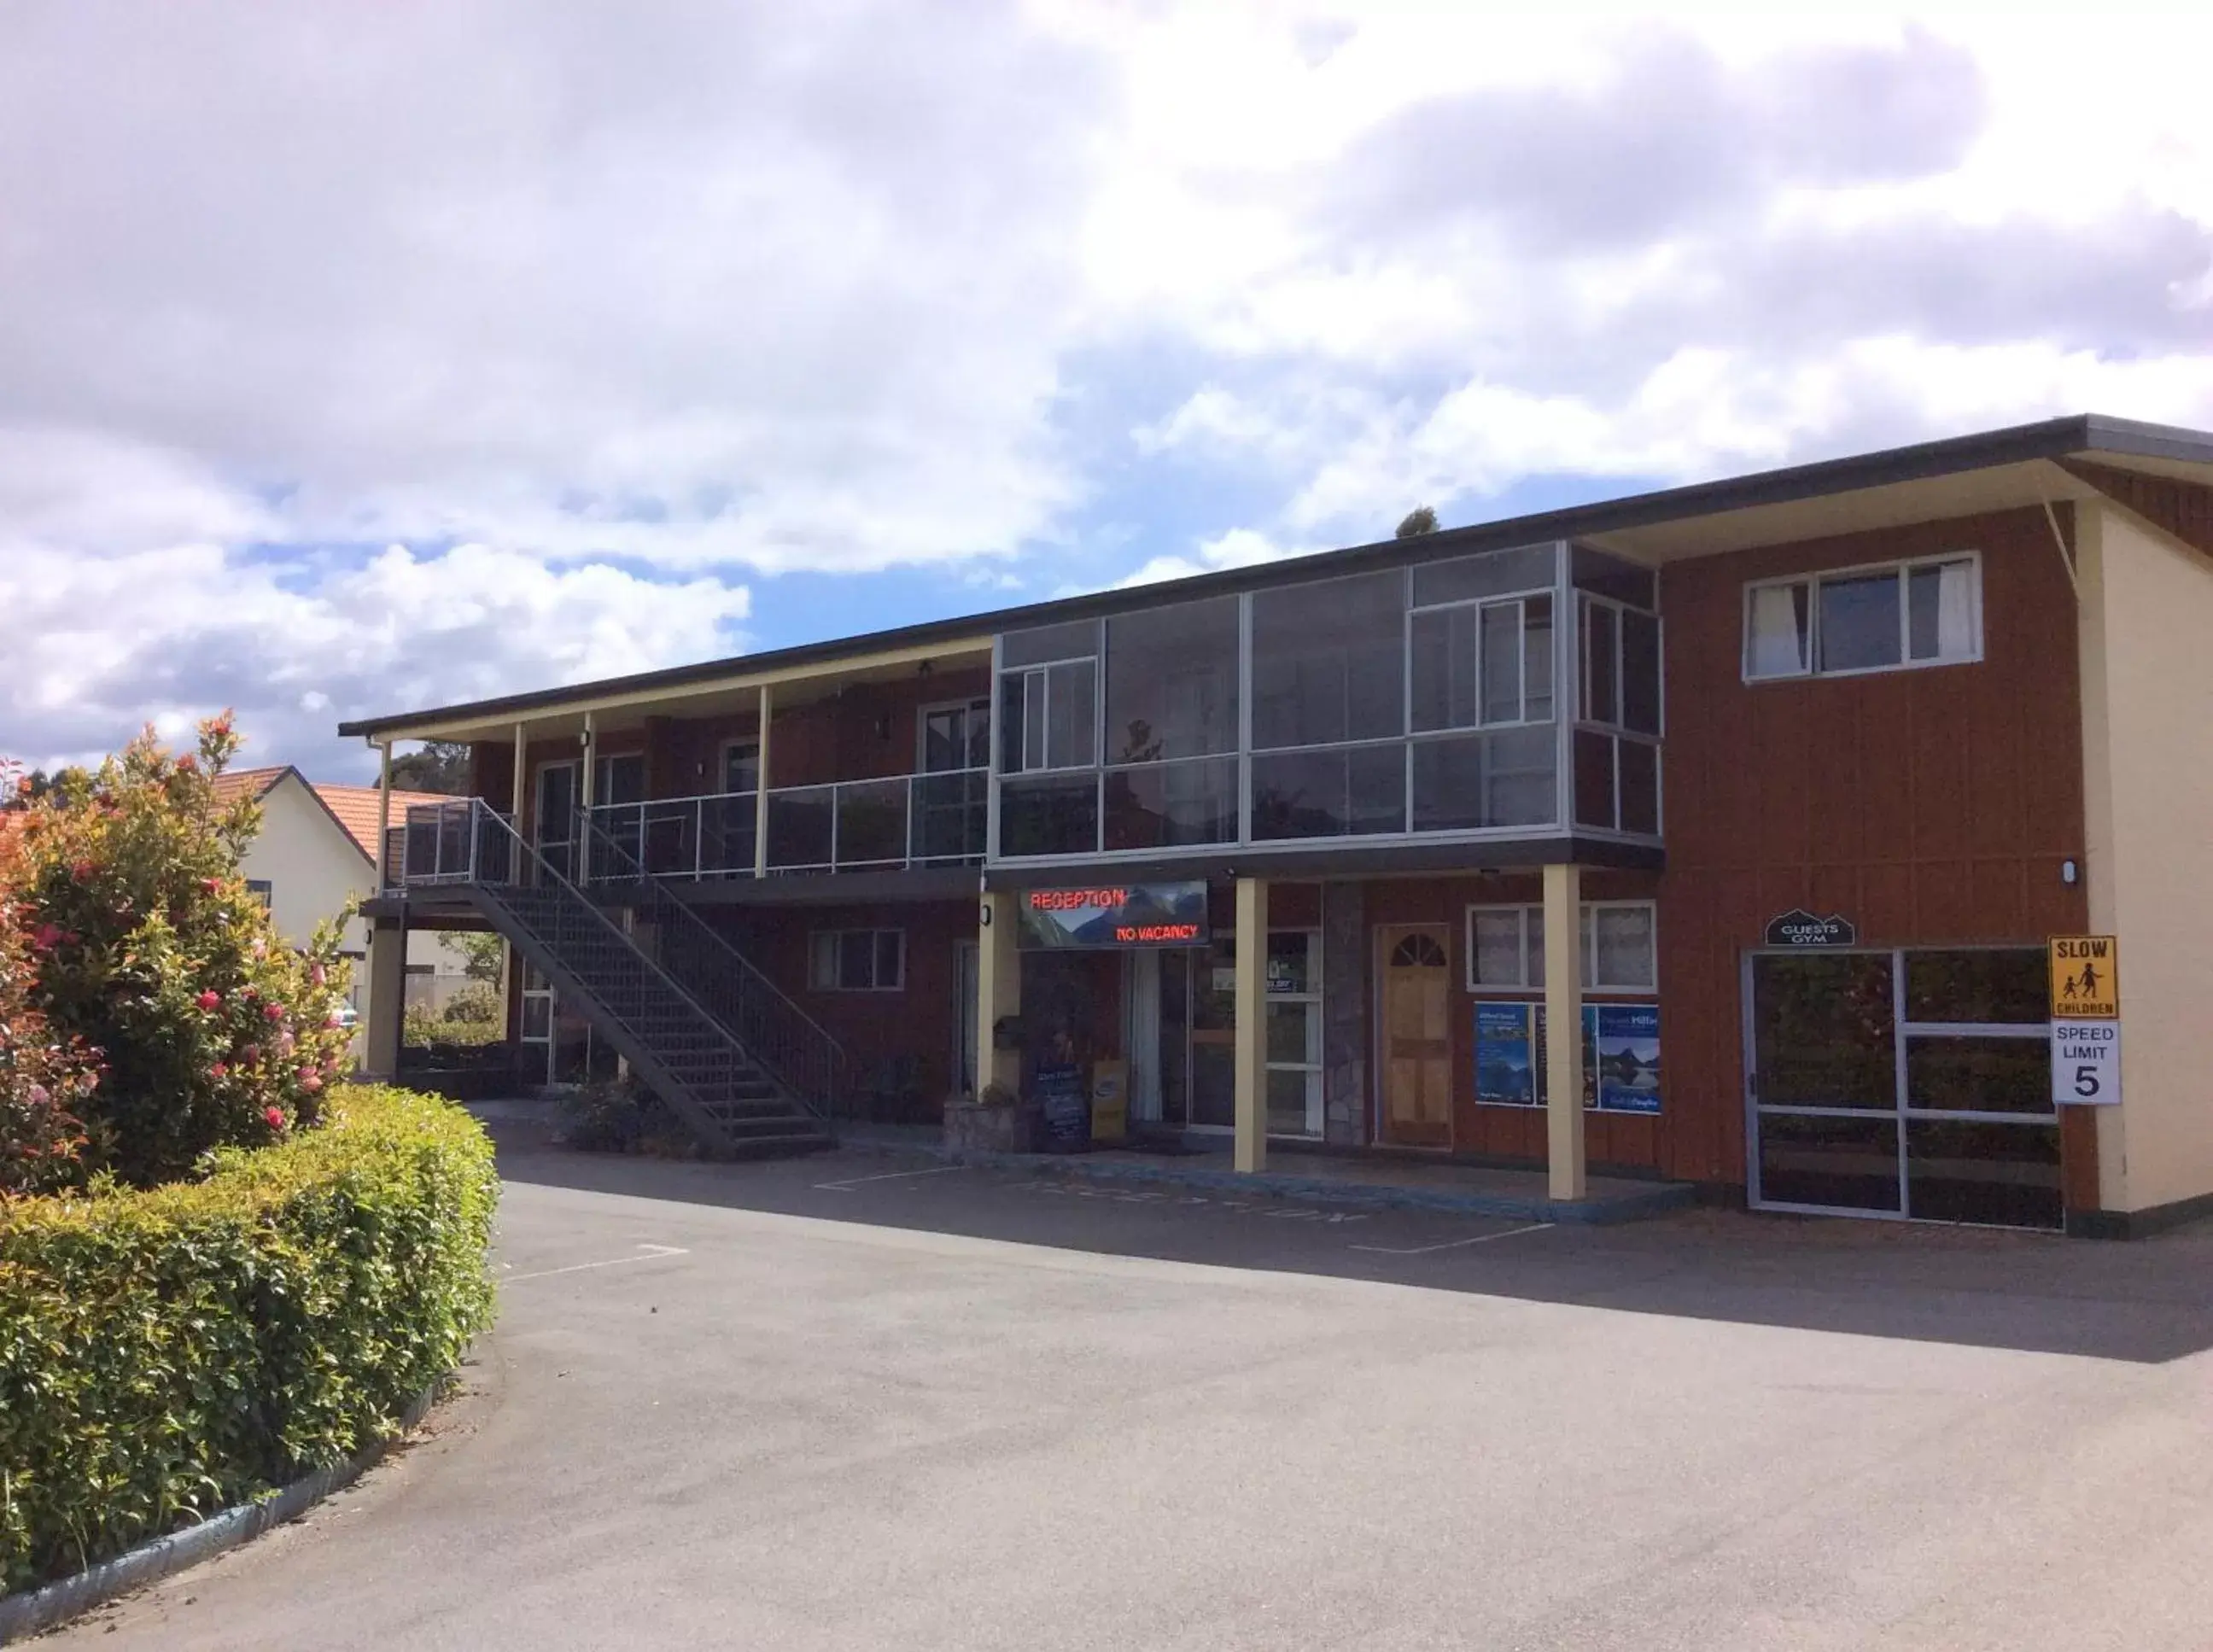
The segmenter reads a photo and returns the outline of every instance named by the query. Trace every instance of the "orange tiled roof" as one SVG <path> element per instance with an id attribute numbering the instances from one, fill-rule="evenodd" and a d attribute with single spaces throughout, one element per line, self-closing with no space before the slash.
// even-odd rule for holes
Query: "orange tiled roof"
<path id="1" fill-rule="evenodd" d="M 375 857 L 375 837 L 379 810 L 377 787 L 308 782 L 302 775 L 302 781 L 318 797 L 362 854 L 373 861 Z M 296 771 L 287 765 L 227 771 L 216 777 L 215 787 L 217 801 L 227 807 L 247 796 L 259 802 L 285 775 Z M 407 807 L 453 802 L 448 796 L 397 789 L 391 796 L 390 817 L 393 825 L 402 824 Z M 4 843 L 18 828 L 21 816 L 15 811 L 0 811 L 0 843 Z"/>
<path id="2" fill-rule="evenodd" d="M 377 787 L 309 782 L 309 785 L 366 856 L 375 859 L 375 839 L 379 812 Z M 404 824 L 405 808 L 411 806 L 452 802 L 457 800 L 443 795 L 395 789 L 391 795 L 390 823 L 395 826 Z"/>
<path id="3" fill-rule="evenodd" d="M 246 796 L 259 801 L 290 770 L 286 765 L 256 768 L 227 771 L 215 777 L 214 789 L 217 802 L 227 808 Z"/>
<path id="4" fill-rule="evenodd" d="M 373 861 L 375 857 L 375 837 L 378 815 L 377 787 L 311 782 L 301 775 L 302 783 L 318 797 L 363 855 Z M 227 771 L 216 779 L 217 800 L 228 806 L 244 796 L 259 801 L 285 776 L 297 771 L 288 765 Z M 405 810 L 411 805 L 437 803 L 454 801 L 441 795 L 396 789 L 392 795 L 390 816 L 393 825 L 403 824 Z"/>

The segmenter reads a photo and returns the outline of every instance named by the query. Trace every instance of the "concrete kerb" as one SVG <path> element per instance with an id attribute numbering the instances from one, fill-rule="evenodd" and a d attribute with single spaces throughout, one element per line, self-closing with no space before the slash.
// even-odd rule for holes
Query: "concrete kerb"
<path id="1" fill-rule="evenodd" d="M 149 1541 L 120 1556 L 38 1588 L 0 1597 L 0 1647 L 20 1641 L 122 1595 L 248 1541 L 273 1527 L 289 1521 L 359 1477 L 414 1429 L 453 1380 L 448 1377 L 426 1389 L 403 1412 L 398 1428 L 343 1462 L 314 1472 L 258 1501 L 230 1509 L 181 1531 Z"/>
<path id="2" fill-rule="evenodd" d="M 1188 1187 L 1373 1210 L 1410 1210 L 1579 1225 L 1612 1225 L 1655 1216 L 1694 1204 L 1698 1190 L 1688 1183 L 1657 1183 L 1633 1193 L 1575 1203 L 1483 1191 L 1360 1183 L 1272 1172 L 1247 1174 L 1206 1167 L 1095 1159 L 1083 1155 L 1004 1154 L 950 1149 L 940 1143 L 840 1132 L 839 1146 L 890 1155 L 921 1154 L 948 1163 L 1081 1180 Z"/>

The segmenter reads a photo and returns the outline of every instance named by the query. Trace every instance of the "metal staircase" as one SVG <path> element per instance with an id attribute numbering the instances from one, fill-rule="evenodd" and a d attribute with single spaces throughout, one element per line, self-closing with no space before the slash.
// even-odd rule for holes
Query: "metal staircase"
<path id="1" fill-rule="evenodd" d="M 628 843 L 587 813 L 581 832 L 590 883 L 632 911 L 635 936 L 679 986 L 716 1020 L 779 1087 L 826 1121 L 851 1116 L 853 1064 L 841 1044 L 795 1003 L 693 907 L 642 866 L 635 843 Z"/>
<path id="2" fill-rule="evenodd" d="M 410 808 L 402 881 L 408 888 L 436 887 L 460 894 L 570 1001 L 716 1157 L 764 1156 L 826 1147 L 834 1142 L 829 1123 L 835 1092 L 817 1097 L 795 1087 L 756 1058 L 741 1035 L 515 832 L 509 820 L 478 799 Z M 652 905 L 655 927 L 670 923 Z M 707 972 L 704 965 L 691 971 L 695 982 Z"/>

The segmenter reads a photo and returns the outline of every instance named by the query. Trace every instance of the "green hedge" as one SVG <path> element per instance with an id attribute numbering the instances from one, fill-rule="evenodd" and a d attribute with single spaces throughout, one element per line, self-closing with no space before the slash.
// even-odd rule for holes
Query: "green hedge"
<path id="1" fill-rule="evenodd" d="M 412 1399 L 453 1369 L 493 1311 L 486 1253 L 497 1189 L 490 1143 L 477 1123 L 450 1103 L 400 1090 L 347 1087 L 332 1096 L 332 1123 L 271 1148 L 223 1153 L 207 1180 L 140 1190 L 0 1203 L 0 1593 L 64 1576 L 351 1455 L 388 1428 Z"/>

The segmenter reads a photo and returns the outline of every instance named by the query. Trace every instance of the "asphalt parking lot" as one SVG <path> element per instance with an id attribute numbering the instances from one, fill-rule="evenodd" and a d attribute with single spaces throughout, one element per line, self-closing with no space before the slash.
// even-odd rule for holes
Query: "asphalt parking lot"
<path id="1" fill-rule="evenodd" d="M 2133 1246 L 1703 1212 L 1601 1230 L 1047 1180 L 857 1152 L 735 1167 L 582 1157 L 515 1129 L 503 1134 L 502 1319 L 423 1440 L 302 1521 L 61 1631 L 55 1643 L 168 1649 L 709 1647 L 822 1649 L 2201 1648 L 2213 1640 L 2213 1237 L 2196 1232 Z"/>

